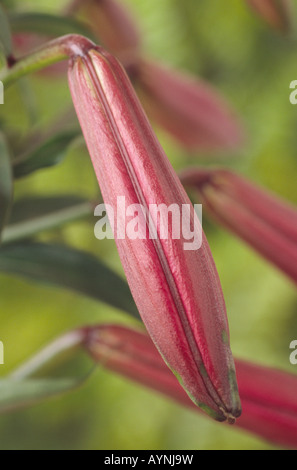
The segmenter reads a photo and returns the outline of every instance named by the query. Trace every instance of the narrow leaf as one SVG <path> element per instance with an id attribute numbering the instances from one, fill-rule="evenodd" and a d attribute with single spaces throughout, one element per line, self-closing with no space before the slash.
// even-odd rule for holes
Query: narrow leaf
<path id="1" fill-rule="evenodd" d="M 8 412 L 33 405 L 41 401 L 70 391 L 78 387 L 84 382 L 85 378 L 78 377 L 76 378 L 54 379 L 37 379 L 17 380 L 10 378 L 0 379 L 0 413 Z"/>
<path id="2" fill-rule="evenodd" d="M 208 154 L 216 152 L 228 152 L 237 150 L 244 142 L 244 130 L 240 118 L 229 104 L 214 87 L 201 79 L 168 67 L 152 61 L 142 60 L 139 65 L 137 76 L 139 95 L 149 117 L 159 125 L 181 146 L 191 152 L 202 151 Z"/>
<path id="3" fill-rule="evenodd" d="M 54 136 L 33 150 L 17 159 L 13 163 L 14 176 L 17 178 L 23 177 L 43 168 L 55 166 L 63 160 L 67 153 L 68 147 L 71 143 L 79 134 L 77 130 L 64 132 Z"/>
<path id="4" fill-rule="evenodd" d="M 9 152 L 4 136 L 0 132 L 0 236 L 6 222 L 12 201 L 13 185 L 12 174 L 10 160 Z"/>
<path id="5" fill-rule="evenodd" d="M 125 281 L 96 258 L 90 254 L 65 246 L 51 244 L 31 243 L 26 243 L 11 245 L 4 245 L 0 251 L 0 271 L 14 274 L 28 278 L 38 282 L 45 283 L 56 286 L 60 288 L 65 288 L 106 303 L 116 308 L 123 310 L 133 316 L 139 318 L 137 309 L 133 300 L 128 286 Z"/>

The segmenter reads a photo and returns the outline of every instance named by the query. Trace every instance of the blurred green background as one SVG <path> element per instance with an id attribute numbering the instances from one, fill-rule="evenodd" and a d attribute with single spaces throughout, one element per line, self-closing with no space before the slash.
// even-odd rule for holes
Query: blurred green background
<path id="1" fill-rule="evenodd" d="M 289 83 L 297 78 L 297 37 L 295 31 L 287 37 L 275 32 L 249 10 L 243 0 L 183 0 L 119 0 L 129 6 L 143 34 L 144 50 L 148 55 L 204 78 L 217 87 L 239 113 L 246 128 L 247 140 L 243 148 L 230 158 L 208 157 L 197 153 L 194 157 L 187 155 L 156 127 L 157 133 L 171 162 L 178 169 L 191 165 L 208 165 L 219 164 L 236 170 L 297 205 L 297 107 L 289 103 Z M 73 392 L 24 410 L 0 416 L 0 449 L 102 449 L 106 450 L 147 449 L 267 449 L 274 448 L 262 440 L 234 427 L 223 426 L 181 407 L 165 398 L 111 373 L 98 368 L 84 386 Z M 235 356 L 297 373 L 297 367 L 289 364 L 289 343 L 297 337 L 297 296 L 295 287 L 289 280 L 240 241 L 213 224 L 204 215 L 204 226 L 220 276 L 228 310 L 232 348 Z M 5 365 L 0 366 L 0 376 L 5 375 L 58 335 L 81 325 L 115 321 L 127 323 L 133 321 L 122 312 L 68 291 L 47 287 L 22 279 L 0 273 L 1 293 L 1 317 L 0 338 L 5 348 Z M 23 87 L 14 86 L 5 93 L 5 105 L 0 106 L 0 119 L 19 135 L 26 135 L 27 130 L 41 127 L 45 129 L 61 115 L 61 110 L 72 106 L 66 77 L 58 78 L 36 75 L 23 82 Z M 74 193 L 93 198 L 98 194 L 97 183 L 83 142 L 79 141 L 69 150 L 66 160 L 56 167 L 38 172 L 17 182 L 15 189 L 15 200 L 25 195 L 41 194 Z M 60 241 L 93 253 L 123 276 L 113 240 L 97 241 L 93 233 L 95 219 L 69 225 L 65 228 L 43 234 L 41 240 Z M 13 1 L 19 11 L 59 12 L 64 1 Z M 86 368 L 85 361 L 78 361 L 78 373 Z M 25 101 L 30 101 L 30 112 Z"/>

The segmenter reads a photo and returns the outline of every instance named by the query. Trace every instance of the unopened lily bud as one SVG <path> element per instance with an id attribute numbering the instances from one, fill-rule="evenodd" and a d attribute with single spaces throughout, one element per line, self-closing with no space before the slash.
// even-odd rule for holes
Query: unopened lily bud
<path id="1" fill-rule="evenodd" d="M 216 419 L 234 421 L 241 413 L 234 364 L 230 346 L 229 332 L 225 304 L 217 271 L 209 247 L 194 209 L 185 191 L 157 139 L 129 80 L 119 61 L 100 47 L 91 48 L 83 55 L 73 56 L 69 69 L 69 83 L 73 100 L 106 206 L 112 209 L 117 221 L 124 218 L 124 211 L 118 211 L 118 199 L 124 199 L 127 208 L 141 207 L 143 211 L 138 222 L 144 235 L 134 239 L 127 236 L 127 225 L 120 223 L 120 234 L 115 230 L 115 239 L 122 264 L 133 296 L 146 328 L 166 363 L 176 375 L 193 401 Z M 180 215 L 184 207 L 188 208 L 187 217 L 193 236 L 200 232 L 200 249 L 185 249 L 189 240 L 183 232 L 177 238 L 174 224 L 168 224 L 168 237 L 160 236 L 164 226 L 164 218 L 156 211 L 151 210 L 151 207 L 175 208 Z M 154 236 L 147 236 L 153 227 Z"/>
<path id="2" fill-rule="evenodd" d="M 193 188 L 204 208 L 217 222 L 238 236 L 250 245 L 260 254 L 280 269 L 295 282 L 297 282 L 297 209 L 277 196 L 257 186 L 241 176 L 231 171 L 216 169 L 212 170 L 198 169 L 184 170 L 180 175 L 181 180 L 186 187 Z"/>
<path id="3" fill-rule="evenodd" d="M 100 41 L 107 50 L 114 54 L 122 60 L 132 61 L 133 57 L 138 54 L 138 50 L 141 44 L 141 37 L 136 23 L 127 8 L 122 5 L 120 1 L 116 0 L 75 0 L 67 9 L 67 14 L 78 14 L 89 26 L 93 33 Z"/>

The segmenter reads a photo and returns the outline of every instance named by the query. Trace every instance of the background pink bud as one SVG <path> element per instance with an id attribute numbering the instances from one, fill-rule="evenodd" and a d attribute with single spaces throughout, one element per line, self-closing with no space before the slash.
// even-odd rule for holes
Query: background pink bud
<path id="1" fill-rule="evenodd" d="M 278 30 L 284 31 L 288 31 L 290 27 L 291 0 L 246 0 L 249 5 L 269 24 L 274 28 Z"/>
<path id="2" fill-rule="evenodd" d="M 237 425 L 247 430 L 257 434 L 274 443 L 287 447 L 292 447 L 297 448 L 297 376 L 286 372 L 253 364 L 240 360 L 236 360 L 236 365 L 238 373 L 238 383 L 242 401 L 243 412 L 241 418 L 238 420 Z"/>
<path id="3" fill-rule="evenodd" d="M 75 0 L 67 9 L 66 13 L 78 15 L 87 23 L 94 34 L 105 48 L 123 60 L 129 62 L 136 55 L 141 44 L 141 37 L 136 22 L 126 6 L 125 8 L 118 0 Z"/>
<path id="4" fill-rule="evenodd" d="M 199 201 L 210 215 L 220 224 L 244 240 L 268 260 L 280 269 L 295 282 L 297 282 L 297 211 L 293 206 L 267 191 L 258 187 L 244 178 L 228 170 L 220 170 L 190 169 L 183 171 L 180 175 L 181 180 L 185 186 L 194 189 L 198 196 Z"/>
<path id="5" fill-rule="evenodd" d="M 42 45 L 53 39 L 52 37 L 36 34 L 28 32 L 24 32 L 20 33 L 14 33 L 12 39 L 13 39 L 14 51 L 17 56 L 24 56 L 33 50 L 35 50 Z M 38 71 L 39 76 L 42 76 L 54 78 L 58 78 L 65 77 L 65 74 L 67 74 L 67 63 L 62 61 L 49 66 L 45 69 Z"/>
<path id="6" fill-rule="evenodd" d="M 182 145 L 190 151 L 221 152 L 231 151 L 239 147 L 243 142 L 243 129 L 239 118 L 227 103 L 214 88 L 202 80 L 197 80 L 197 78 L 149 60 L 142 60 L 138 66 L 137 79 L 139 95 L 146 111 L 150 117 Z"/>
<path id="7" fill-rule="evenodd" d="M 199 221 L 187 195 L 155 135 L 130 82 L 123 68 L 114 57 L 100 48 L 96 48 L 83 56 L 74 58 L 69 69 L 69 83 L 73 100 L 95 170 L 105 204 L 113 208 L 118 220 L 117 207 L 118 197 L 125 197 L 126 205 L 141 204 L 150 217 L 158 235 L 155 240 L 149 237 L 133 239 L 117 237 L 115 232 L 115 240 L 130 288 L 142 318 L 149 333 L 165 361 L 178 377 L 183 386 L 195 403 L 218 420 L 232 420 L 240 414 L 240 408 L 234 364 L 229 342 L 229 332 L 225 304 L 216 268 L 206 238 L 199 228 Z M 175 203 L 179 208 L 188 205 L 191 225 L 202 238 L 200 249 L 188 251 L 184 249 L 185 237 L 173 238 L 171 224 L 166 240 L 160 237 L 161 223 L 157 215 L 148 212 L 151 204 L 170 206 Z"/>
<path id="8" fill-rule="evenodd" d="M 281 446 L 297 448 L 297 376 L 292 374 L 254 364 L 241 360 L 236 360 L 239 388 L 243 409 L 242 416 L 237 420 L 235 425 L 245 430 L 257 435 L 270 442 Z M 162 393 L 185 406 L 198 410 L 181 387 L 175 377 L 166 367 L 149 337 L 143 331 L 115 325 L 102 325 L 87 329 L 85 333 L 85 347 L 96 362 L 102 363 L 104 367 L 147 387 Z"/>

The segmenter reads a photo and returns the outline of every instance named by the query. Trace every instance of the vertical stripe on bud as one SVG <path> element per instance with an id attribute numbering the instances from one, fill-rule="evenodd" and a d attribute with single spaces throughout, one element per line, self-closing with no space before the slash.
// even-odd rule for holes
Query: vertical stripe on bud
<path id="1" fill-rule="evenodd" d="M 105 204 L 112 207 L 117 221 L 123 214 L 117 214 L 117 199 L 124 196 L 127 205 L 140 204 L 148 214 L 158 236 L 154 240 L 147 237 L 143 239 L 115 238 L 120 257 L 130 288 L 148 332 L 168 366 L 172 369 L 195 403 L 203 408 L 217 420 L 234 420 L 241 413 L 233 359 L 230 348 L 228 324 L 224 300 L 217 272 L 207 241 L 202 232 L 202 244 L 200 249 L 195 251 L 184 250 L 184 238 L 176 239 L 172 236 L 173 227 L 169 228 L 168 239 L 160 239 L 160 220 L 148 210 L 151 204 L 164 204 L 168 207 L 176 203 L 181 210 L 184 204 L 190 207 L 190 226 L 199 226 L 198 218 L 176 174 L 170 164 L 154 133 L 130 82 L 123 68 L 115 58 L 100 47 L 88 50 L 84 56 L 74 57 L 69 66 L 69 82 L 73 100 L 95 170 Z"/>
<path id="2" fill-rule="evenodd" d="M 239 389 L 242 402 L 242 416 L 237 420 L 235 425 L 272 443 L 286 447 L 297 448 L 297 376 L 292 374 L 240 360 L 235 361 L 237 372 Z M 149 337 L 144 332 L 117 325 L 100 325 L 85 330 L 85 348 L 95 361 L 101 363 L 104 367 L 147 387 L 157 391 L 185 406 L 199 410 L 189 398 L 170 371 L 165 365 Z"/>
<path id="3" fill-rule="evenodd" d="M 198 194 L 199 202 L 203 204 L 204 209 L 219 223 L 241 238 L 254 248 L 260 254 L 280 269 L 295 282 L 297 282 L 297 210 L 292 206 L 269 192 L 258 187 L 244 178 L 228 170 L 218 170 L 190 169 L 183 171 L 180 175 L 181 181 L 185 186 L 193 188 Z"/>

